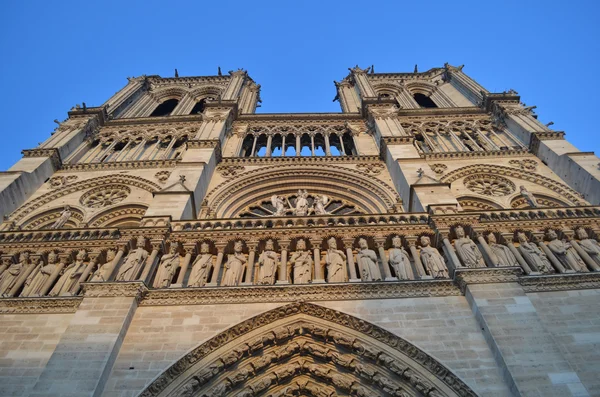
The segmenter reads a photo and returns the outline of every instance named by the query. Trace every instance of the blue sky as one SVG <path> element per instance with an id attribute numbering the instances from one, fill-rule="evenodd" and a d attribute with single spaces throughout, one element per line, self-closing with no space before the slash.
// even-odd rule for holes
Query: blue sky
<path id="1" fill-rule="evenodd" d="M 598 112 L 596 94 L 600 88 L 595 69 L 600 51 L 600 2 L 596 1 L 395 1 L 238 1 L 102 1 L 5 1 L 0 5 L 0 79 L 2 119 L 0 126 L 0 170 L 5 170 L 20 158 L 21 149 L 32 148 L 47 138 L 55 126 L 53 119 L 63 120 L 73 104 L 85 102 L 90 106 L 98 105 L 126 84 L 126 77 L 152 73 L 168 77 L 178 68 L 180 76 L 216 74 L 218 65 L 225 71 L 244 67 L 262 87 L 263 105 L 259 112 L 318 112 L 339 111 L 339 104 L 332 102 L 335 92 L 333 81 L 345 77 L 348 67 L 375 65 L 376 72 L 407 72 L 418 64 L 421 71 L 445 64 L 466 65 L 464 71 L 492 91 L 517 90 L 527 105 L 536 105 L 540 121 L 554 121 L 554 129 L 566 131 L 568 139 L 582 150 L 600 152 L 600 141 L 593 119 Z"/>

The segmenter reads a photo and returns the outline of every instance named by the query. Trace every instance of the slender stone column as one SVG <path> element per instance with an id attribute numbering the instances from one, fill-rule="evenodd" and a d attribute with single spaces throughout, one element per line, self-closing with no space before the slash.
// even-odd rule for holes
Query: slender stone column
<path id="1" fill-rule="evenodd" d="M 300 156 L 301 148 L 301 135 L 296 135 L 296 156 Z"/>
<path id="2" fill-rule="evenodd" d="M 207 282 L 206 286 L 216 286 L 218 285 L 220 273 L 222 269 L 224 254 L 224 250 L 226 246 L 226 243 L 218 243 L 215 244 L 218 251 L 215 266 L 211 277 L 210 282 Z"/>
<path id="3" fill-rule="evenodd" d="M 459 268 L 463 267 L 454 250 L 454 248 L 449 240 L 448 236 L 443 236 L 443 243 L 450 257 L 448 263 L 453 267 L 453 271 Z"/>
<path id="4" fill-rule="evenodd" d="M 379 254 L 382 264 L 384 275 L 384 281 L 393 281 L 398 280 L 397 277 L 392 276 L 386 252 L 384 247 L 385 243 L 385 239 L 378 239 L 374 239 L 377 246 Z"/>
<path id="5" fill-rule="evenodd" d="M 147 285 L 151 285 L 150 283 L 151 279 L 154 274 L 156 266 L 156 259 L 158 254 L 161 250 L 162 246 L 162 242 L 154 242 L 153 240 L 152 245 L 153 249 L 148 259 L 147 260 L 141 275 L 138 280 L 144 281 Z"/>
<path id="6" fill-rule="evenodd" d="M 329 138 L 329 134 L 324 134 L 325 145 L 326 153 L 327 156 L 331 156 L 330 143 Z"/>
<path id="7" fill-rule="evenodd" d="M 254 241 L 252 242 L 246 242 L 249 252 L 247 264 L 247 269 L 246 280 L 242 285 L 252 285 L 256 283 L 255 277 L 256 277 L 255 267 L 256 253 L 258 243 Z"/>
<path id="8" fill-rule="evenodd" d="M 258 139 L 256 135 L 254 135 L 253 138 L 253 143 L 250 155 L 250 157 L 254 157 L 255 156 L 255 152 L 257 143 L 257 139 Z"/>
<path id="9" fill-rule="evenodd" d="M 415 267 L 417 271 L 418 275 L 420 279 L 432 279 L 433 277 L 427 274 L 421 261 L 419 253 L 416 247 L 416 237 L 411 237 L 407 239 L 409 245 L 409 249 L 413 258 Z"/>
<path id="10" fill-rule="evenodd" d="M 39 296 L 46 296 L 50 292 L 51 288 L 69 259 L 70 255 L 64 254 L 59 254 L 59 262 L 56 267 L 54 271 L 50 276 L 44 285 L 40 292 Z"/>
<path id="11" fill-rule="evenodd" d="M 30 264 L 24 266 L 21 272 L 12 288 L 8 292 L 7 296 L 11 297 L 15 296 L 18 291 L 24 284 L 30 274 L 35 270 L 38 256 L 36 254 L 35 259 L 35 264 L 33 259 Z"/>
<path id="12" fill-rule="evenodd" d="M 587 265 L 595 271 L 600 271 L 600 266 L 585 252 L 574 238 L 570 238 L 569 242 L 570 242 L 573 247 L 584 261 Z"/>
<path id="13" fill-rule="evenodd" d="M 183 261 L 176 283 L 170 285 L 170 288 L 179 288 L 183 287 L 185 277 L 191 261 L 192 255 L 196 249 L 195 244 L 187 244 L 183 247 L 186 254 Z"/>
<path id="14" fill-rule="evenodd" d="M 313 255 L 314 265 L 315 271 L 313 277 L 313 283 L 324 283 L 325 281 L 323 277 L 323 270 L 321 264 L 321 259 L 320 257 L 321 251 L 320 247 L 321 243 L 321 239 L 310 240 L 313 247 Z"/>
<path id="15" fill-rule="evenodd" d="M 289 284 L 287 270 L 287 255 L 290 243 L 290 241 L 283 240 L 285 241 L 279 241 L 279 245 L 281 250 L 281 256 L 279 266 L 278 277 L 277 284 Z"/>
<path id="16" fill-rule="evenodd" d="M 499 265 L 499 260 L 495 253 L 494 253 L 481 233 L 476 233 L 477 237 L 477 239 L 482 247 L 491 263 L 487 263 L 488 267 L 498 267 Z"/>
<path id="17" fill-rule="evenodd" d="M 268 135 L 267 140 L 267 146 L 266 153 L 266 157 L 271 157 L 272 153 L 272 135 Z"/>
<path id="18" fill-rule="evenodd" d="M 362 280 L 357 277 L 356 266 L 354 261 L 353 246 L 353 239 L 343 239 L 343 242 L 346 249 L 347 261 L 349 269 L 350 278 L 349 282 L 359 282 Z"/>
<path id="19" fill-rule="evenodd" d="M 315 156 L 315 148 L 314 139 L 314 135 L 311 134 L 310 136 L 311 140 L 311 155 L 314 156 Z"/>
<path id="20" fill-rule="evenodd" d="M 285 156 L 286 146 L 286 139 L 287 135 L 282 135 L 282 149 L 281 155 L 282 157 Z"/>
<path id="21" fill-rule="evenodd" d="M 546 255 L 552 264 L 559 273 L 563 273 L 567 272 L 567 270 L 554 255 L 546 245 L 543 241 L 538 241 L 537 244 Z"/>
<path id="22" fill-rule="evenodd" d="M 107 276 L 106 281 L 110 280 L 113 276 L 114 272 L 122 258 L 125 252 L 126 246 L 126 244 L 122 243 L 118 247 L 117 253 L 116 253 L 115 257 L 106 272 Z"/>
<path id="23" fill-rule="evenodd" d="M 342 135 L 338 135 L 338 136 L 340 143 L 341 149 L 341 153 L 342 155 L 346 155 L 344 146 L 343 141 Z"/>
<path id="24" fill-rule="evenodd" d="M 73 288 L 72 293 L 73 295 L 77 295 L 79 291 L 81 283 L 86 282 L 88 278 L 94 267 L 98 264 L 100 252 L 93 252 L 88 254 L 90 261 L 88 265 Z"/>
<path id="25" fill-rule="evenodd" d="M 532 270 L 531 268 L 524 259 L 518 250 L 514 245 L 509 239 L 505 239 L 507 240 L 507 244 L 506 244 L 509 249 L 513 254 L 517 260 L 519 264 L 523 269 L 525 273 L 529 275 L 532 274 L 539 274 L 539 273 Z"/>

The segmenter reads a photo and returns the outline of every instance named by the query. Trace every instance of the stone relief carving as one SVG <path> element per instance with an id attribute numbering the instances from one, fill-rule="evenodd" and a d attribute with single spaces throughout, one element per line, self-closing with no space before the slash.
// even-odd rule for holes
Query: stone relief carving
<path id="1" fill-rule="evenodd" d="M 63 227 L 67 222 L 72 215 L 72 210 L 71 212 L 70 206 L 66 205 L 58 218 L 51 227 L 51 229 L 59 229 Z"/>
<path id="2" fill-rule="evenodd" d="M 296 251 L 291 256 L 289 261 L 293 270 L 293 284 L 305 284 L 312 281 L 313 260 L 310 251 L 306 249 L 306 243 L 303 239 L 297 240 Z"/>
<path id="3" fill-rule="evenodd" d="M 115 280 L 118 281 L 131 281 L 137 279 L 148 258 L 148 253 L 145 249 L 146 238 L 140 236 L 137 240 L 137 247 L 129 253 L 124 263 L 120 267 Z"/>
<path id="4" fill-rule="evenodd" d="M 454 242 L 454 246 L 457 254 L 465 266 L 470 268 L 479 267 L 486 267 L 482 254 L 476 244 L 467 236 L 465 236 L 465 231 L 460 225 L 454 228 L 457 237 Z"/>
<path id="5" fill-rule="evenodd" d="M 566 269 L 571 269 L 580 272 L 587 272 L 588 270 L 584 262 L 574 250 L 571 244 L 567 242 L 558 239 L 558 237 L 555 231 L 550 228 L 546 233 L 546 237 L 549 241 L 547 245 L 550 250 Z"/>
<path id="6" fill-rule="evenodd" d="M 258 261 L 258 268 L 257 283 L 264 285 L 271 285 L 275 283 L 275 276 L 277 268 L 277 263 L 279 258 L 278 254 L 274 250 L 274 242 L 270 239 L 266 242 L 264 251 L 260 255 Z"/>
<path id="7" fill-rule="evenodd" d="M 58 266 L 58 255 L 54 252 L 50 252 L 47 257 L 47 263 L 45 266 L 41 260 L 40 261 L 39 267 L 30 274 L 25 283 L 21 296 L 27 297 L 42 296 L 42 292 L 44 287 L 56 270 Z"/>
<path id="8" fill-rule="evenodd" d="M 227 261 L 225 265 L 225 271 L 221 285 L 226 286 L 237 286 L 241 281 L 242 276 L 244 268 L 247 262 L 246 256 L 242 253 L 243 245 L 242 240 L 237 240 L 234 244 L 234 253 L 227 255 Z"/>
<path id="9" fill-rule="evenodd" d="M 446 170 L 447 170 L 448 166 L 444 164 L 441 164 L 437 163 L 439 164 L 434 164 L 430 165 L 430 166 L 435 173 L 439 175 L 443 174 Z"/>
<path id="10" fill-rule="evenodd" d="M 245 170 L 245 166 L 234 165 L 226 166 L 222 165 L 217 168 L 217 171 L 224 177 L 230 177 L 235 176 L 241 173 Z"/>
<path id="11" fill-rule="evenodd" d="M 420 257 L 423 264 L 427 270 L 429 274 L 434 278 L 448 278 L 448 271 L 444 259 L 436 248 L 430 246 L 432 240 L 427 236 L 422 236 L 420 240 L 421 244 Z"/>
<path id="12" fill-rule="evenodd" d="M 529 207 L 533 208 L 537 208 L 539 206 L 537 201 L 533 194 L 528 191 L 524 186 L 520 186 L 520 192 L 521 196 L 525 199 Z"/>
<path id="13" fill-rule="evenodd" d="M 515 186 L 513 182 L 505 178 L 493 175 L 486 175 L 476 174 L 466 177 L 463 182 L 464 182 L 466 188 L 476 193 L 488 196 L 499 197 L 509 195 L 515 191 Z"/>
<path id="14" fill-rule="evenodd" d="M 80 203 L 87 207 L 94 208 L 101 208 L 118 203 L 124 200 L 131 192 L 130 188 L 125 185 L 109 185 L 92 189 L 82 195 L 80 199 Z"/>
<path id="15" fill-rule="evenodd" d="M 29 252 L 25 251 L 19 255 L 19 259 L 17 263 L 10 265 L 0 276 L 0 293 L 2 297 L 10 296 L 10 290 L 14 287 L 17 280 L 22 273 L 25 269 L 30 263 L 30 256 Z"/>
<path id="16" fill-rule="evenodd" d="M 367 241 L 362 238 L 359 241 L 359 249 L 357 253 L 357 261 L 360 272 L 361 279 L 364 281 L 381 281 L 382 279 L 375 251 L 368 248 Z"/>
<path id="17" fill-rule="evenodd" d="M 413 278 L 411 266 L 410 261 L 408 254 L 403 247 L 401 239 L 399 236 L 394 236 L 392 240 L 393 247 L 388 252 L 389 262 L 399 280 L 408 280 Z"/>
<path id="18" fill-rule="evenodd" d="M 584 251 L 598 264 L 600 265 L 600 244 L 594 239 L 590 239 L 585 229 L 579 228 L 577 231 L 577 237 L 580 239 L 579 244 Z"/>
<path id="19" fill-rule="evenodd" d="M 529 242 L 527 236 L 523 233 L 518 233 L 517 237 L 520 243 L 519 250 L 522 256 L 527 263 L 535 268 L 539 272 L 546 274 L 547 273 L 554 273 L 554 270 L 547 257 L 534 243 Z"/>
<path id="20" fill-rule="evenodd" d="M 167 254 L 162 256 L 160 262 L 154 281 L 153 286 L 156 288 L 166 288 L 170 286 L 173 278 L 176 272 L 180 265 L 180 257 L 177 251 L 178 248 L 176 243 L 171 243 L 170 252 Z"/>
<path id="21" fill-rule="evenodd" d="M 298 190 L 298 194 L 297 196 L 295 205 L 293 209 L 293 215 L 300 216 L 306 216 L 308 213 L 309 207 L 307 197 L 308 199 L 308 194 L 306 190 Z"/>
<path id="22" fill-rule="evenodd" d="M 164 171 L 160 171 L 155 174 L 155 178 L 162 184 L 166 183 L 171 174 L 171 171 L 162 170 Z"/>
<path id="23" fill-rule="evenodd" d="M 496 256 L 498 265 L 502 267 L 518 266 L 518 263 L 515 257 L 508 247 L 502 244 L 498 244 L 495 236 L 493 233 L 489 233 L 487 237 L 487 241 L 492 253 Z"/>
<path id="24" fill-rule="evenodd" d="M 73 182 L 78 179 L 78 176 L 74 175 L 70 175 L 68 176 L 57 176 L 50 178 L 48 182 L 51 188 L 55 189 L 60 188 L 65 186 L 69 183 Z"/>
<path id="25" fill-rule="evenodd" d="M 378 163 L 360 163 L 356 165 L 356 169 L 370 175 L 379 175 L 385 168 L 384 164 Z"/>
<path id="26" fill-rule="evenodd" d="M 73 289 L 78 283 L 87 266 L 88 265 L 84 262 L 87 256 L 86 250 L 79 250 L 76 255 L 76 259 L 61 270 L 61 275 L 57 282 L 48 295 L 51 296 L 72 295 L 78 292 Z"/>
<path id="27" fill-rule="evenodd" d="M 97 270 L 95 271 L 90 280 L 92 282 L 99 282 L 108 281 L 110 275 L 109 273 L 112 269 L 112 265 L 117 253 L 114 251 L 116 250 L 110 249 L 106 253 L 106 259 L 104 264 L 98 266 Z"/>
<path id="28" fill-rule="evenodd" d="M 531 171 L 535 171 L 537 167 L 537 162 L 533 160 L 527 159 L 523 159 L 525 160 L 510 160 L 509 163 L 512 166 L 525 170 Z"/>
<path id="29" fill-rule="evenodd" d="M 209 243 L 203 242 L 200 247 L 200 254 L 196 258 L 192 265 L 192 270 L 188 282 L 188 287 L 201 287 L 205 285 L 208 277 L 211 270 L 214 266 L 213 259 L 213 255 L 209 253 Z"/>
<path id="30" fill-rule="evenodd" d="M 288 215 L 304 216 L 317 215 L 329 215 L 335 212 L 336 215 L 358 213 L 354 206 L 342 200 L 331 198 L 325 195 L 314 194 L 310 194 L 305 190 L 300 189 L 297 194 L 287 196 L 275 194 L 271 196 L 269 201 L 264 201 L 256 205 L 249 207 L 247 211 L 239 215 L 242 217 L 268 217 L 273 216 L 280 217 Z"/>
<path id="31" fill-rule="evenodd" d="M 327 241 L 328 245 L 328 249 L 325 255 L 325 262 L 327 265 L 327 282 L 343 282 L 347 281 L 345 272 L 346 264 L 346 256 L 343 251 L 337 249 L 337 244 L 336 239 L 332 237 Z"/>

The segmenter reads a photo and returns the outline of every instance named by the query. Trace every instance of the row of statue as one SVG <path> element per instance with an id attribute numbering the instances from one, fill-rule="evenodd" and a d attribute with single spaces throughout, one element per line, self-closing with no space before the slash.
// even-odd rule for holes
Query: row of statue
<path id="1" fill-rule="evenodd" d="M 199 253 L 192 263 L 190 254 L 187 265 L 178 252 L 178 244 L 171 244 L 169 251 L 160 257 L 152 284 L 153 288 L 169 288 L 178 279 L 181 286 L 193 287 L 216 286 L 235 286 L 243 284 L 273 285 L 278 282 L 300 284 L 327 282 L 406 280 L 449 277 L 447 263 L 452 262 L 454 268 L 464 267 L 473 268 L 501 266 L 523 266 L 527 274 L 537 274 L 600 271 L 600 244 L 582 228 L 575 230 L 578 240 L 561 240 L 552 228 L 545 233 L 546 242 L 531 242 L 525 233 L 517 233 L 518 248 L 510 242 L 499 244 L 494 233 L 487 234 L 487 240 L 478 236 L 479 245 L 472 240 L 461 226 L 456 226 L 454 242 L 444 241 L 444 256 L 432 245 L 429 236 L 421 236 L 419 251 L 413 244 L 410 255 L 404 247 L 400 236 L 393 237 L 391 247 L 386 251 L 381 247 L 378 252 L 370 248 L 366 239 L 360 237 L 357 248 L 338 249 L 336 238 L 327 239 L 327 249 L 322 253 L 320 248 L 309 250 L 304 239 L 297 240 L 295 249 L 287 259 L 287 253 L 277 253 L 274 240 L 267 240 L 257 259 L 243 252 L 243 241 L 234 241 L 233 252 L 214 256 L 207 242 L 201 242 Z M 131 250 L 119 266 L 123 252 L 117 257 L 115 250 L 108 249 L 100 265 L 98 254 L 91 258 L 86 250 L 79 250 L 73 259 L 68 255 L 48 252 L 45 263 L 42 255 L 31 256 L 29 252 L 21 252 L 17 264 L 6 260 L 0 268 L 0 295 L 4 297 L 20 296 L 24 297 L 76 295 L 82 282 L 126 281 L 141 280 L 143 272 L 151 267 L 150 259 L 154 259 L 145 248 L 146 238 L 139 237 L 135 248 Z M 146 271 L 145 281 L 152 280 Z"/>
<path id="2" fill-rule="evenodd" d="M 271 203 L 275 210 L 272 216 L 284 216 L 287 214 L 291 214 L 297 216 L 307 216 L 312 214 L 319 215 L 326 215 L 330 213 L 325 209 L 330 199 L 325 195 L 313 195 L 313 203 L 310 207 L 308 199 L 310 194 L 305 190 L 298 190 L 294 205 L 285 197 L 277 195 L 273 195 L 271 198 Z"/>

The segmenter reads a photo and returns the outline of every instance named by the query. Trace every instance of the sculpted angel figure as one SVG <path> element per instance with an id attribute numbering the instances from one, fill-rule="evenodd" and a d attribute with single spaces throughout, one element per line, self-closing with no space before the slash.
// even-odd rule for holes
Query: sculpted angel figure
<path id="1" fill-rule="evenodd" d="M 406 280 L 411 279 L 412 271 L 408 254 L 405 250 L 402 245 L 401 239 L 399 236 L 395 236 L 392 240 L 392 244 L 394 248 L 391 248 L 388 252 L 389 262 L 399 280 Z"/>
<path id="2" fill-rule="evenodd" d="M 19 255 L 19 263 L 11 264 L 0 276 L 0 294 L 5 297 L 10 295 L 10 291 L 15 284 L 19 276 L 24 269 L 30 262 L 30 256 L 29 252 L 24 252 Z"/>
<path id="3" fill-rule="evenodd" d="M 112 263 L 116 257 L 116 253 L 113 249 L 109 249 L 106 253 L 106 260 L 104 264 L 98 266 L 98 269 L 95 271 L 90 280 L 92 282 L 97 282 L 108 281 L 109 276 L 111 275 L 107 273 L 112 266 Z"/>
<path id="4" fill-rule="evenodd" d="M 333 237 L 328 240 L 328 249 L 325 256 L 325 261 L 327 265 L 327 282 L 345 282 L 346 280 L 345 270 L 346 262 L 346 256 L 343 251 L 337 249 L 337 244 L 336 239 Z"/>
<path id="5" fill-rule="evenodd" d="M 173 278 L 176 271 L 180 265 L 180 257 L 177 251 L 177 244 L 171 242 L 170 251 L 168 254 L 162 256 L 160 261 L 159 268 L 155 277 L 153 285 L 156 288 L 166 288 L 170 286 Z"/>
<path id="6" fill-rule="evenodd" d="M 298 194 L 296 200 L 295 208 L 294 211 L 294 215 L 299 216 L 306 216 L 308 213 L 308 199 L 307 201 L 308 194 L 306 190 L 298 190 Z"/>
<path id="7" fill-rule="evenodd" d="M 275 208 L 275 212 L 272 216 L 283 216 L 287 213 L 286 212 L 285 202 L 283 197 L 277 195 L 273 195 L 272 197 L 271 195 L 271 202 L 274 208 Z"/>
<path id="8" fill-rule="evenodd" d="M 145 243 L 145 237 L 140 236 L 137 241 L 137 245 L 136 249 L 132 250 L 127 257 L 125 261 L 120 268 L 118 273 L 115 279 L 117 281 L 128 281 L 135 280 L 139 275 L 148 257 L 148 252 L 144 249 Z"/>
<path id="9" fill-rule="evenodd" d="M 443 258 L 437 249 L 430 246 L 431 242 L 429 236 L 422 236 L 420 240 L 421 244 L 421 250 L 420 254 L 421 260 L 424 266 L 428 271 L 430 275 L 434 278 L 448 278 L 448 272 Z"/>
<path id="10" fill-rule="evenodd" d="M 465 266 L 470 268 L 475 267 L 485 267 L 485 263 L 482 255 L 479 249 L 475 243 L 467 236 L 465 236 L 464 229 L 460 226 L 455 227 L 455 231 L 457 238 L 454 242 L 454 244 L 458 257 L 461 259 Z"/>
<path id="11" fill-rule="evenodd" d="M 488 237 L 488 244 L 493 253 L 495 254 L 498 259 L 498 265 L 502 267 L 514 266 L 518 266 L 518 263 L 515 257 L 508 247 L 502 244 L 498 244 L 494 233 L 489 233 L 487 237 Z"/>
<path id="12" fill-rule="evenodd" d="M 245 256 L 242 252 L 243 244 L 241 240 L 239 240 L 234 243 L 234 253 L 227 255 L 227 262 L 225 265 L 225 273 L 221 285 L 226 286 L 237 286 L 239 283 L 247 260 Z"/>
<path id="13" fill-rule="evenodd" d="M 87 255 L 86 250 L 79 250 L 75 260 L 61 271 L 61 276 L 58 281 L 49 293 L 49 296 L 57 296 L 76 293 L 73 289 L 78 282 L 81 276 L 85 270 L 87 265 L 84 261 Z"/>
<path id="14" fill-rule="evenodd" d="M 363 237 L 359 241 L 359 249 L 357 255 L 357 261 L 360 272 L 361 278 L 364 281 L 381 281 L 382 279 L 380 271 L 377 260 L 377 256 L 374 250 L 369 249 L 367 242 Z"/>
<path id="15" fill-rule="evenodd" d="M 313 210 L 316 215 L 324 215 L 328 214 L 328 213 L 325 208 L 325 207 L 329 201 L 328 197 L 324 195 L 316 195 L 314 201 L 313 206 Z"/>
<path id="16" fill-rule="evenodd" d="M 533 194 L 528 191 L 524 186 L 520 186 L 520 193 L 525 199 L 527 203 L 530 207 L 535 208 L 539 206 L 537 201 Z"/>
<path id="17" fill-rule="evenodd" d="M 549 261 L 547 257 L 535 244 L 528 241 L 527 236 L 523 233 L 518 233 L 517 237 L 520 243 L 519 250 L 521 254 L 527 263 L 534 266 L 539 272 L 544 273 L 554 273 L 554 270 Z"/>
<path id="18" fill-rule="evenodd" d="M 296 250 L 290 257 L 290 262 L 293 267 L 293 280 L 294 284 L 302 284 L 311 282 L 312 278 L 313 258 L 312 260 L 311 253 L 306 248 L 306 244 L 304 240 L 301 239 L 297 241 Z"/>
<path id="19" fill-rule="evenodd" d="M 568 269 L 572 269 L 579 272 L 587 272 L 588 270 L 585 264 L 579 256 L 574 251 L 571 244 L 569 242 L 565 242 L 559 239 L 555 231 L 550 229 L 546 232 L 546 236 L 549 241 L 547 246 L 557 259 Z"/>
<path id="20" fill-rule="evenodd" d="M 579 243 L 580 247 L 597 263 L 600 265 L 600 244 L 594 239 L 590 239 L 585 229 L 579 228 L 577 231 L 577 235 L 580 240 Z"/>
<path id="21" fill-rule="evenodd" d="M 63 227 L 69 219 L 71 217 L 72 213 L 70 209 L 70 206 L 66 205 L 61 213 L 59 217 L 51 227 L 51 229 L 59 229 Z"/>
<path id="22" fill-rule="evenodd" d="M 209 251 L 209 243 L 203 242 L 200 249 L 200 253 L 195 260 L 192 266 L 192 271 L 189 278 L 188 283 L 188 287 L 201 287 L 205 285 L 210 271 L 213 266 L 213 255 Z"/>
<path id="23" fill-rule="evenodd" d="M 44 286 L 56 269 L 58 265 L 58 255 L 54 252 L 49 252 L 47 259 L 47 264 L 45 265 L 41 261 L 38 271 L 34 271 L 28 278 L 26 282 L 21 296 L 28 297 L 37 296 L 41 296 L 41 292 Z"/>
<path id="24" fill-rule="evenodd" d="M 270 285 L 274 284 L 275 280 L 275 275 L 277 267 L 278 255 L 274 250 L 274 242 L 270 239 L 266 242 L 264 251 L 260 255 L 258 261 L 259 269 L 257 279 L 258 284 Z"/>

